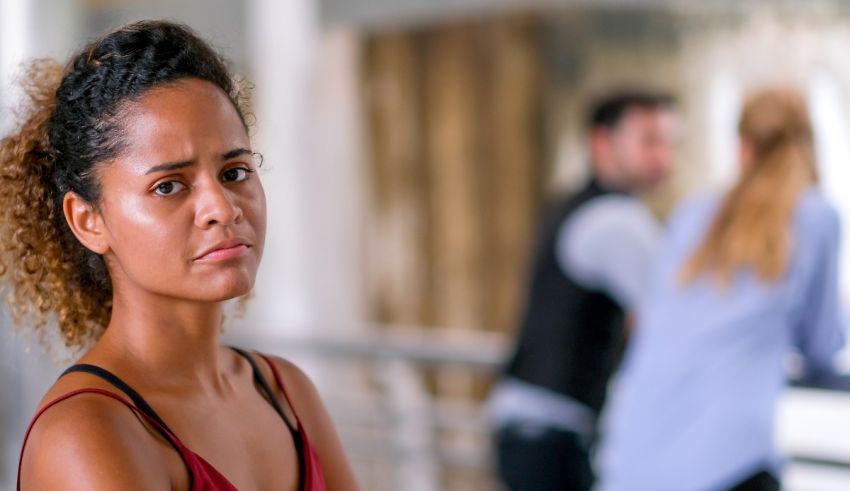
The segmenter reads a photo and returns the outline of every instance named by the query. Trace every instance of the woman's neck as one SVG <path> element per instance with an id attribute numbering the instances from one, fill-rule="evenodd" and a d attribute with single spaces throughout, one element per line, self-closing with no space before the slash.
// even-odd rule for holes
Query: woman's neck
<path id="1" fill-rule="evenodd" d="M 149 380 L 168 381 L 168 385 L 181 385 L 188 384 L 206 390 L 220 391 L 225 389 L 219 340 L 223 313 L 222 303 L 198 303 L 147 294 L 135 295 L 129 298 L 116 293 L 113 303 L 112 315 L 108 328 L 90 354 L 98 357 L 105 356 L 119 368 L 129 370 L 143 370 Z"/>

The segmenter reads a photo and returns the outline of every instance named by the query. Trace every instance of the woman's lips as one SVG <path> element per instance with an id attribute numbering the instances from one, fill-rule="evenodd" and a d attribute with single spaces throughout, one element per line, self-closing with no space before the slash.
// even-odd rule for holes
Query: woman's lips
<path id="1" fill-rule="evenodd" d="M 247 254 L 248 246 L 244 244 L 238 244 L 234 246 L 215 249 L 196 259 L 196 261 L 205 262 L 212 262 L 223 261 L 238 258 Z"/>

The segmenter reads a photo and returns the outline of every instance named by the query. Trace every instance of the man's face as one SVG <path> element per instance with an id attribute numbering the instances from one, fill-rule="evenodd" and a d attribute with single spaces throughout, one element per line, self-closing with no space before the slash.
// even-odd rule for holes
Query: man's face
<path id="1" fill-rule="evenodd" d="M 613 176 L 621 185 L 631 188 L 646 188 L 655 186 L 666 178 L 674 164 L 675 150 L 678 139 L 678 122 L 675 114 L 670 108 L 649 108 L 635 107 L 626 110 L 617 125 L 607 130 L 600 130 L 602 134 L 598 136 L 597 148 L 602 154 L 598 156 L 608 161 L 600 164 L 609 166 L 608 174 Z"/>

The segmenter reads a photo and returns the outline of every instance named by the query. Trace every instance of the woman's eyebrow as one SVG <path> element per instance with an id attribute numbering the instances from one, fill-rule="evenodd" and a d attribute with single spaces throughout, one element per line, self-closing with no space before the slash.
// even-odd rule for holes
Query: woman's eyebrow
<path id="1" fill-rule="evenodd" d="M 221 155 L 221 160 L 229 160 L 237 157 L 243 155 L 253 153 L 249 150 L 244 148 L 236 148 L 225 153 Z"/>
<path id="2" fill-rule="evenodd" d="M 169 171 L 175 170 L 187 167 L 195 164 L 195 160 L 190 160 L 188 161 L 184 161 L 165 163 L 151 167 L 145 172 L 145 176 L 156 172 Z"/>
<path id="3" fill-rule="evenodd" d="M 158 172 L 178 170 L 195 164 L 195 160 L 187 160 L 185 161 L 169 162 L 157 165 L 150 168 L 144 173 L 146 175 Z M 252 152 L 245 148 L 235 148 L 220 155 L 220 160 L 225 161 L 247 154 L 251 154 Z"/>

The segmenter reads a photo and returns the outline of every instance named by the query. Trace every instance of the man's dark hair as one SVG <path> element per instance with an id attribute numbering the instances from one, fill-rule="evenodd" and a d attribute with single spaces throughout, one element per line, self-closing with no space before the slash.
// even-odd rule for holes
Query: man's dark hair
<path id="1" fill-rule="evenodd" d="M 610 129 L 616 126 L 628 110 L 634 108 L 649 109 L 670 108 L 675 105 L 675 100 L 672 95 L 660 92 L 637 90 L 631 90 L 609 94 L 597 100 L 588 113 L 588 128 L 592 129 L 600 127 Z"/>

